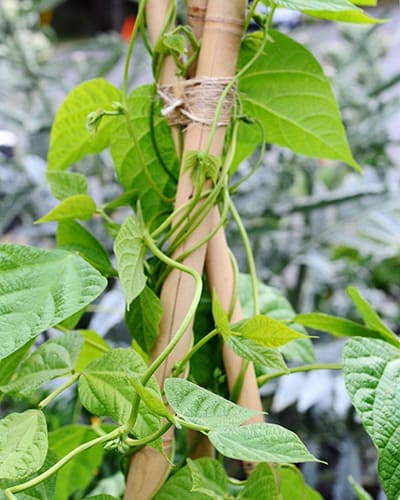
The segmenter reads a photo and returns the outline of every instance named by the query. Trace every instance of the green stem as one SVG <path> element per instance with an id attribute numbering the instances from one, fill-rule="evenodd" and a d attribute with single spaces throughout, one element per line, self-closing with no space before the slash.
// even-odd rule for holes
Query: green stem
<path id="1" fill-rule="evenodd" d="M 54 391 L 41 401 L 38 406 L 40 408 L 38 409 L 42 409 L 46 406 L 52 401 L 60 394 L 66 389 L 75 383 L 75 381 L 79 378 L 80 374 L 80 373 L 76 372 L 78 373 L 73 374 L 67 381 L 62 384 Z"/>
<path id="2" fill-rule="evenodd" d="M 182 426 L 192 430 L 198 431 L 203 433 L 208 431 L 210 429 L 209 428 L 196 424 L 190 423 L 179 417 L 175 416 L 175 421 Z"/>
<path id="3" fill-rule="evenodd" d="M 230 210 L 233 218 L 238 228 L 239 233 L 241 237 L 246 254 L 249 272 L 251 277 L 252 285 L 253 303 L 253 307 L 254 315 L 258 315 L 260 311 L 258 292 L 258 287 L 256 269 L 253 255 L 249 239 L 246 230 L 238 213 L 233 203 L 230 201 Z"/>
<path id="4" fill-rule="evenodd" d="M 142 384 L 146 385 L 150 378 L 168 357 L 185 334 L 196 311 L 201 298 L 202 286 L 202 280 L 200 275 L 194 270 L 170 258 L 161 251 L 155 244 L 153 240 L 147 232 L 143 233 L 145 241 L 148 247 L 153 254 L 167 265 L 192 276 L 195 282 L 195 290 L 193 296 L 193 300 L 188 310 L 184 319 L 172 339 L 164 350 L 154 361 L 142 377 Z"/>
<path id="5" fill-rule="evenodd" d="M 259 2 L 259 0 L 254 0 L 249 10 L 244 24 L 243 33 L 246 33 L 254 14 L 256 9 Z"/>
<path id="6" fill-rule="evenodd" d="M 56 472 L 73 458 L 84 451 L 94 446 L 116 438 L 126 432 L 126 426 L 123 425 L 103 436 L 98 437 L 82 444 L 74 449 L 57 462 L 51 467 L 36 477 L 21 484 L 9 488 L 4 492 L 7 497 L 7 493 L 17 493 L 33 487 L 47 479 Z M 14 498 L 10 496 L 7 498 Z"/>
<path id="7" fill-rule="evenodd" d="M 132 402 L 132 406 L 130 415 L 128 419 L 127 426 L 128 431 L 132 430 L 136 422 L 138 414 L 140 401 L 140 397 L 135 391 Z"/>
<path id="8" fill-rule="evenodd" d="M 144 19 L 144 12 L 146 0 L 141 0 L 139 3 L 138 12 L 136 20 L 128 47 L 125 63 L 123 78 L 123 89 L 122 96 L 124 105 L 126 108 L 128 88 L 129 76 L 129 67 L 136 38 L 139 28 L 142 24 Z"/>
<path id="9" fill-rule="evenodd" d="M 192 356 L 211 339 L 218 334 L 218 330 L 214 329 L 206 335 L 198 342 L 191 349 L 173 369 L 172 374 L 174 377 L 178 377 L 183 370 L 184 370 L 185 366 Z"/>
<path id="10" fill-rule="evenodd" d="M 143 438 L 139 439 L 132 439 L 128 437 L 125 438 L 125 442 L 131 447 L 134 447 L 143 446 L 157 439 L 165 433 L 172 425 L 172 423 L 168 422 L 158 430 L 151 434 Z"/>
<path id="11" fill-rule="evenodd" d="M 318 364 L 313 364 L 300 366 L 291 368 L 285 371 L 284 370 L 259 376 L 257 379 L 258 386 L 262 386 L 269 381 L 279 377 L 295 373 L 306 372 L 317 370 L 341 370 L 344 366 L 340 364 L 320 364 L 316 363 Z"/>
<path id="12" fill-rule="evenodd" d="M 243 360 L 242 363 L 240 372 L 238 377 L 233 388 L 230 396 L 230 400 L 235 403 L 238 401 L 242 389 L 245 376 L 247 370 L 249 365 L 249 361 L 247 360 Z"/>

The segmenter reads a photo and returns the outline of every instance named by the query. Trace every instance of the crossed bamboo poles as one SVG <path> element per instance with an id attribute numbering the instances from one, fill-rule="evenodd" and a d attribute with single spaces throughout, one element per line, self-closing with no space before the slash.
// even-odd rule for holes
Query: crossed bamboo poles
<path id="1" fill-rule="evenodd" d="M 232 78 L 235 73 L 247 0 L 188 0 L 188 20 L 196 37 L 202 40 L 197 66 L 190 69 L 190 75 L 199 78 Z M 178 258 L 207 238 L 214 229 L 220 227 L 211 239 L 184 258 L 183 263 L 201 274 L 205 270 L 209 288 L 215 291 L 221 304 L 226 311 L 230 310 L 235 291 L 235 281 L 229 249 L 218 209 L 215 205 L 198 226 L 174 252 L 173 258 Z M 164 282 L 160 296 L 163 307 L 163 317 L 161 321 L 159 335 L 152 354 L 153 360 L 165 349 L 184 318 L 191 304 L 195 288 L 193 278 L 173 268 Z M 170 464 L 162 454 L 150 447 L 146 447 L 133 455 L 128 472 L 125 500 L 146 500 L 152 498 L 168 475 Z M 146 0 L 146 16 L 151 40 L 154 46 L 163 32 L 170 2 L 166 0 Z M 244 374 L 242 388 L 237 401 L 240 405 L 262 412 L 262 407 L 253 365 L 249 363 Z M 210 125 L 191 122 L 185 131 L 183 153 L 190 151 L 204 151 L 207 147 L 211 129 Z M 166 377 L 171 375 L 172 368 L 190 349 L 192 342 L 192 323 L 177 347 L 155 374 L 161 388 Z M 223 357 L 229 390 L 233 389 L 242 371 L 243 361 L 225 344 L 223 348 Z M 191 180 L 190 171 L 180 173 L 175 204 L 175 210 L 188 203 L 196 192 Z M 160 70 L 159 85 L 171 85 L 178 81 L 176 66 L 172 57 L 167 55 Z M 226 127 L 222 126 L 216 129 L 209 150 L 210 155 L 221 157 L 223 149 Z M 212 447 L 206 438 L 199 441 L 194 451 L 194 456 L 212 455 Z M 163 437 L 163 445 L 166 456 L 171 457 L 173 449 L 173 427 Z M 240 305 L 237 299 L 232 310 L 231 321 L 236 322 L 243 318 Z M 173 135 L 177 148 L 179 130 L 172 126 Z M 255 420 L 263 421 L 262 413 Z M 198 207 L 205 201 L 199 200 Z M 204 190 L 211 186 L 206 183 Z"/>

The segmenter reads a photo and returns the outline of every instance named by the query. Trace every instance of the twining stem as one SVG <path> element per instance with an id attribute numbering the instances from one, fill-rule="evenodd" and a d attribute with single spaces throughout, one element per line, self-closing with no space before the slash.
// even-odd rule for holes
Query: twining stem
<path id="1" fill-rule="evenodd" d="M 124 105 L 126 108 L 126 102 L 128 90 L 129 74 L 129 67 L 136 38 L 139 28 L 143 24 L 144 18 L 144 12 L 145 8 L 146 0 L 139 1 L 138 11 L 136 19 L 129 44 L 126 57 L 123 78 L 123 89 L 122 96 Z"/>
<path id="2" fill-rule="evenodd" d="M 219 333 L 218 330 L 214 329 L 206 335 L 200 339 L 184 357 L 174 368 L 171 374 L 175 377 L 179 376 L 182 371 L 184 370 L 185 366 L 194 354 L 210 340 Z"/>
<path id="3" fill-rule="evenodd" d="M 230 210 L 233 218 L 236 224 L 244 246 L 247 259 L 248 268 L 251 278 L 252 285 L 253 303 L 253 307 L 254 315 L 260 314 L 259 298 L 258 293 L 258 287 L 256 269 L 254 258 L 251 247 L 249 239 L 246 231 L 241 219 L 232 201 L 230 203 Z"/>
<path id="4" fill-rule="evenodd" d="M 166 424 L 159 429 L 153 433 L 143 438 L 139 439 L 132 439 L 128 437 L 124 438 L 124 442 L 130 446 L 131 447 L 136 447 L 143 446 L 154 441 L 163 435 L 172 425 L 171 421 L 166 423 Z"/>
<path id="5" fill-rule="evenodd" d="M 279 377 L 295 373 L 303 372 L 307 372 L 317 370 L 341 370 L 344 366 L 341 364 L 320 364 L 312 364 L 295 367 L 289 369 L 285 371 L 279 371 L 259 376 L 257 379 L 258 386 L 262 386 L 269 381 Z"/>
<path id="6" fill-rule="evenodd" d="M 247 370 L 249 366 L 249 361 L 247 360 L 243 360 L 241 367 L 240 372 L 237 378 L 234 386 L 232 389 L 230 396 L 230 400 L 235 403 L 237 402 L 241 393 L 243 386 L 243 385 Z"/>
<path id="7" fill-rule="evenodd" d="M 51 393 L 39 403 L 38 408 L 42 409 L 46 406 L 52 401 L 67 388 L 74 384 L 81 374 L 82 373 L 78 372 L 72 375 L 69 379 L 59 386 L 56 390 Z"/>
<path id="8" fill-rule="evenodd" d="M 172 339 L 166 347 L 153 362 L 142 377 L 141 381 L 143 385 L 146 385 L 150 378 L 168 357 L 182 338 L 187 330 L 196 311 L 201 298 L 202 286 L 202 280 L 199 274 L 194 270 L 172 259 L 163 253 L 157 246 L 146 230 L 144 236 L 145 241 L 150 251 L 158 258 L 166 264 L 182 272 L 191 275 L 195 282 L 195 289 L 192 302 L 183 320 Z"/>
<path id="9" fill-rule="evenodd" d="M 75 448 L 52 466 L 41 474 L 34 478 L 18 485 L 13 486 L 7 489 L 4 493 L 8 499 L 15 498 L 10 495 L 7 497 L 7 493 L 17 493 L 33 487 L 49 478 L 53 474 L 57 472 L 62 467 L 73 458 L 84 451 L 94 446 L 111 440 L 117 438 L 126 432 L 126 426 L 122 425 L 109 433 L 86 442 Z"/>

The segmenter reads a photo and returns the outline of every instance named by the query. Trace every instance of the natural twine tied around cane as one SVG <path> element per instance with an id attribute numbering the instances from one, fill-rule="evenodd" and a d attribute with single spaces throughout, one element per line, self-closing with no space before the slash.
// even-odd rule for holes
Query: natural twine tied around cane
<path id="1" fill-rule="evenodd" d="M 222 94 L 226 88 L 231 82 L 231 78 L 213 77 L 215 78 L 197 78 L 184 81 L 179 81 L 172 85 L 159 85 L 157 91 L 164 103 L 164 107 L 162 113 L 167 119 L 170 126 L 178 126 L 185 127 L 191 123 L 198 123 L 211 126 L 214 121 L 216 110 Z M 230 123 L 231 112 L 236 96 L 236 86 L 234 85 L 229 91 L 224 99 L 218 119 L 217 126 L 226 126 Z"/>

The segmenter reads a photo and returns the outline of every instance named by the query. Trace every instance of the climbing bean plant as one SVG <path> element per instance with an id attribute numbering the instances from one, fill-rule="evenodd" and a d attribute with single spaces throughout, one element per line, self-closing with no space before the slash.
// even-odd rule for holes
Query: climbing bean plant
<path id="1" fill-rule="evenodd" d="M 163 455 L 163 436 L 175 425 L 178 435 L 190 429 L 208 437 L 219 456 L 254 463 L 245 481 L 230 477 L 221 461 L 209 456 L 191 460 L 189 444 L 154 497 L 271 499 L 322 498 L 304 480 L 295 463 L 325 460 L 312 455 L 293 430 L 267 422 L 247 423 L 261 412 L 236 404 L 243 380 L 239 377 L 233 391 L 228 392 L 219 357 L 224 342 L 245 362 L 256 364 L 259 385 L 294 372 L 324 369 L 342 369 L 349 395 L 379 453 L 379 477 L 389 500 L 400 496 L 400 393 L 400 341 L 352 286 L 348 294 L 363 318 L 363 324 L 318 313 L 297 315 L 280 292 L 257 281 L 250 245 L 233 201 L 236 188 L 247 178 L 231 181 L 241 161 L 258 149 L 262 159 L 266 141 L 307 156 L 342 161 L 356 170 L 362 170 L 350 151 L 341 117 L 329 81 L 314 56 L 302 45 L 271 27 L 275 10 L 284 7 L 327 20 L 357 23 L 378 23 L 356 5 L 375 6 L 375 0 L 262 0 L 269 10 L 266 16 L 256 13 L 257 0 L 247 7 L 236 73 L 221 94 L 210 128 L 209 146 L 217 132 L 219 116 L 225 97 L 235 88 L 235 97 L 222 156 L 214 156 L 209 148 L 182 152 L 165 117 L 169 113 L 154 84 L 128 89 L 128 74 L 137 32 L 141 30 L 157 81 L 166 58 L 173 56 L 177 74 L 185 80 L 202 47 L 189 25 L 175 28 L 176 2 L 168 2 L 168 14 L 157 43 L 151 46 L 146 34 L 146 0 L 142 0 L 128 50 L 122 91 L 103 78 L 83 82 L 68 95 L 57 113 L 52 129 L 46 179 L 58 204 L 36 223 L 57 222 L 56 250 L 9 244 L 0 244 L 0 393 L 9 397 L 31 397 L 44 385 L 59 379 L 49 394 L 34 408 L 4 416 L 0 421 L 0 495 L 7 499 L 50 498 L 114 498 L 110 495 L 84 496 L 103 455 L 116 452 L 125 457 L 135 456 L 147 445 Z M 239 274 L 233 261 L 235 288 L 232 305 L 238 296 L 245 314 L 242 321 L 231 322 L 232 308 L 225 310 L 214 291 L 203 286 L 204 278 L 184 260 L 209 241 L 230 217 L 238 226 L 248 258 L 249 275 Z M 90 306 L 108 287 L 120 282 L 126 301 L 126 325 L 133 338 L 131 347 L 112 347 L 95 332 L 81 328 L 80 320 Z M 158 357 L 151 356 L 164 312 L 160 294 L 164 281 L 173 269 L 190 277 L 196 285 L 183 321 Z M 110 149 L 122 195 L 99 207 L 89 192 L 87 179 L 79 170 L 79 159 Z M 92 415 L 91 423 L 70 425 L 47 434 L 46 412 L 49 404 L 74 385 L 84 415 Z M 305 328 L 323 331 L 339 337 L 350 337 L 344 348 L 343 365 L 321 365 L 315 358 L 312 342 Z M 162 385 L 154 375 L 172 353 L 196 316 L 194 341 L 191 348 L 175 363 Z M 221 217 L 217 227 L 195 246 L 178 255 L 177 250 L 217 205 Z M 174 208 L 179 173 L 190 170 L 194 191 L 193 200 Z M 103 224 L 114 243 L 112 258 L 84 224 L 92 217 Z M 55 334 L 37 346 L 36 339 L 50 327 Z M 352 481 L 358 498 L 368 498 L 368 493 Z M 250 22 L 258 28 L 248 33 Z M 124 498 L 134 498 L 127 488 Z M 144 480 L 138 471 L 136 481 Z"/>

